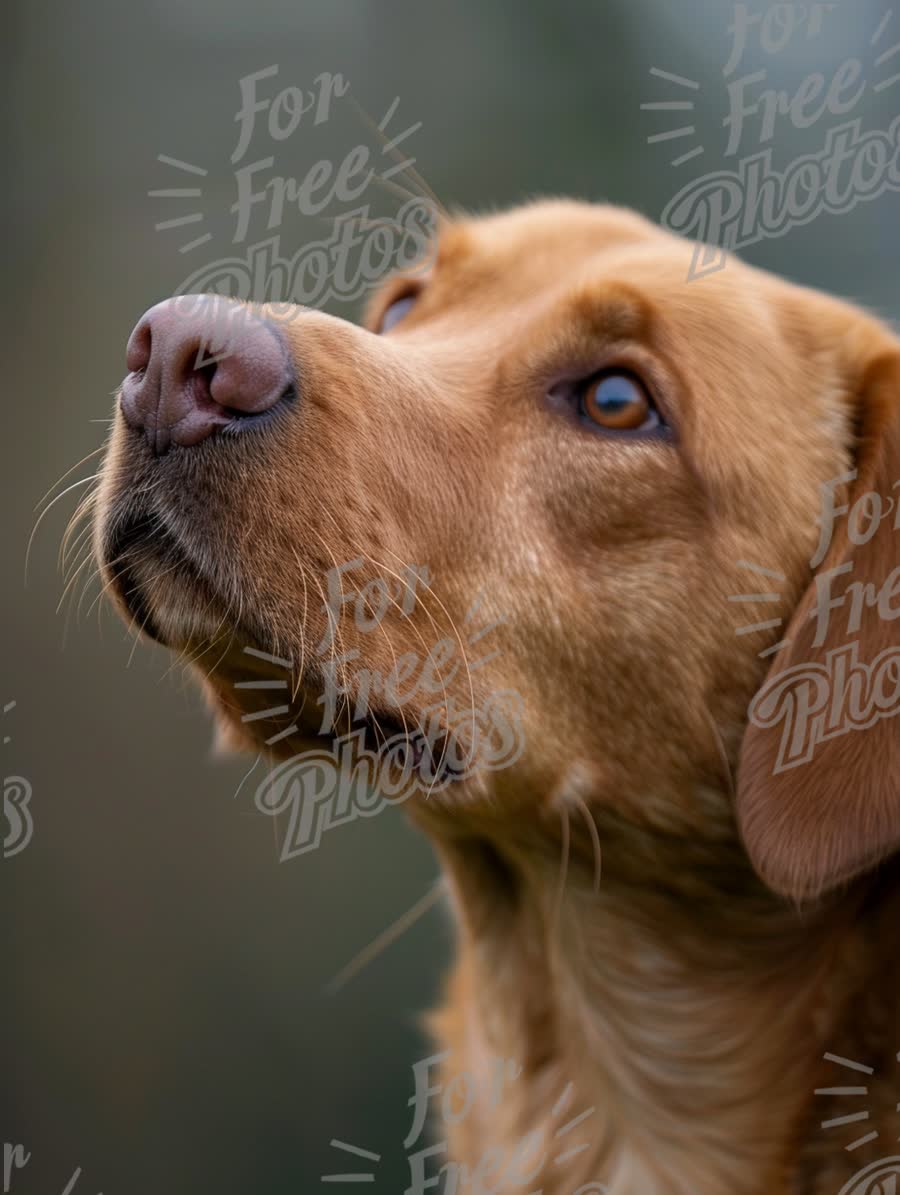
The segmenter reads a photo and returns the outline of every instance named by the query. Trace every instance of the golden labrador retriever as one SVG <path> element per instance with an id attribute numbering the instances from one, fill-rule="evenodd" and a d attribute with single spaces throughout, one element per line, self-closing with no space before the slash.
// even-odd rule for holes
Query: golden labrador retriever
<path id="1" fill-rule="evenodd" d="M 245 309 L 241 337 L 217 362 L 197 365 L 208 309 L 160 303 L 135 328 L 97 503 L 95 545 L 110 592 L 133 625 L 194 662 L 232 739 L 286 761 L 362 721 L 377 744 L 389 731 L 409 739 L 391 766 L 431 765 L 407 809 L 436 845 L 453 899 L 459 956 L 435 1029 L 453 1072 L 486 1077 L 495 1058 L 515 1059 L 522 1072 L 499 1106 L 459 1119 L 442 1190 L 610 1192 L 614 1195 L 816 1195 L 891 1190 L 898 1174 L 898 972 L 900 783 L 897 549 L 895 486 L 900 475 L 900 341 L 866 312 L 729 259 L 724 270 L 688 283 L 692 246 L 625 210 L 556 200 L 443 226 L 429 273 L 391 278 L 373 302 L 364 328 L 313 310 Z M 481 767 L 471 747 L 447 767 L 460 728 L 449 713 L 482 710 L 497 692 L 518 694 L 521 749 L 505 767 Z M 414 602 L 393 600 L 372 631 L 327 602 L 327 583 L 351 560 L 356 590 L 427 567 Z M 425 654 L 441 685 L 437 731 L 421 739 L 425 687 L 402 699 L 384 682 L 400 658 Z M 523 1141 L 550 1140 L 577 1108 L 595 1110 L 579 1127 L 586 1147 L 513 1171 L 508 1161 Z M 264 716 L 277 670 L 259 652 L 291 662 L 290 709 Z M 462 629 L 475 603 L 494 632 L 475 669 Z M 333 661 L 342 685 L 335 724 L 322 733 L 319 703 Z M 461 662 L 429 651 L 438 639 L 459 646 Z M 354 663 L 372 689 L 356 703 Z"/>

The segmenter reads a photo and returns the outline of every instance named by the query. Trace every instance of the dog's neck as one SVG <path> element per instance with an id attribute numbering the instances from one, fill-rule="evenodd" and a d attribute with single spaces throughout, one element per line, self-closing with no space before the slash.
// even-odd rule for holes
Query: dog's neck
<path id="1" fill-rule="evenodd" d="M 814 1096 L 810 1076 L 832 1035 L 847 978 L 835 977 L 835 913 L 802 916 L 766 891 L 753 874 L 726 816 L 713 837 L 658 832 L 601 812 L 596 819 L 604 853 L 601 883 L 595 884 L 593 840 L 573 821 L 568 832 L 519 830 L 463 836 L 430 828 L 449 879 L 460 931 L 460 957 L 449 1006 L 435 1024 L 451 1053 L 448 1070 L 479 1074 L 500 1058 L 523 1067 L 522 1085 L 507 1089 L 508 1101 L 484 1122 L 460 1125 L 453 1147 L 472 1170 L 500 1133 L 507 1150 L 540 1127 L 552 1134 L 586 1109 L 595 1109 L 581 1124 L 554 1140 L 560 1154 L 586 1140 L 591 1146 L 541 1173 L 545 1195 L 569 1195 L 583 1184 L 603 1183 L 611 1194 L 780 1195 L 793 1190 L 798 1138 L 804 1131 Z"/>

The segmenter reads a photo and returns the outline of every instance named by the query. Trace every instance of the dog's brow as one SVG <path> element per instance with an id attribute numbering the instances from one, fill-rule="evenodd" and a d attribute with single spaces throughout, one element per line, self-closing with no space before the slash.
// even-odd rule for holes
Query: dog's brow
<path id="1" fill-rule="evenodd" d="M 457 224 L 448 224 L 441 229 L 437 247 L 436 262 L 437 268 L 446 267 L 467 257 L 471 256 L 475 248 L 474 239 L 471 232 L 464 226 Z"/>
<path id="2" fill-rule="evenodd" d="M 583 334 L 590 337 L 601 337 L 606 340 L 635 340 L 648 338 L 652 307 L 635 288 L 622 283 L 606 283 L 599 285 L 584 285 L 568 297 L 566 304 L 568 317 Z"/>

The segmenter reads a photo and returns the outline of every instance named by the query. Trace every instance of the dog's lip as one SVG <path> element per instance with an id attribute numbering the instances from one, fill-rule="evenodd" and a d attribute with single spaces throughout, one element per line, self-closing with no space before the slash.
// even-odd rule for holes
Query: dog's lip
<path id="1" fill-rule="evenodd" d="M 296 388 L 292 383 L 271 409 L 256 413 L 237 412 L 237 417 L 219 427 L 204 442 L 193 445 L 172 444 L 171 451 L 161 457 L 155 454 L 144 429 L 133 427 L 118 410 L 116 432 L 121 436 L 131 483 L 116 484 L 97 557 L 108 573 L 111 591 L 116 595 L 129 619 L 148 637 L 169 648 L 183 647 L 163 632 L 148 592 L 149 577 L 136 559 L 136 550 L 149 548 L 164 567 L 174 566 L 166 580 L 188 591 L 198 591 L 211 607 L 221 595 L 218 587 L 176 530 L 167 524 L 167 510 L 176 515 L 179 489 L 194 474 L 233 468 L 239 458 L 222 449 L 222 440 L 248 446 L 242 452 L 263 451 L 270 434 L 296 400 Z M 154 493 L 152 502 L 140 501 L 135 495 L 152 486 Z M 249 626 L 234 627 L 250 642 L 257 638 Z"/>
<path id="2" fill-rule="evenodd" d="M 164 647 L 175 648 L 163 633 L 135 560 L 135 549 L 145 546 L 151 537 L 160 558 L 181 574 L 181 583 L 196 588 L 210 588 L 202 574 L 175 537 L 152 511 L 131 510 L 121 515 L 110 527 L 104 539 L 102 557 L 110 576 L 110 583 L 134 624 L 146 635 Z M 460 777 L 448 745 L 448 731 L 443 725 L 431 743 L 422 727 L 426 711 L 370 705 L 363 716 L 344 726 L 335 725 L 326 731 L 317 730 L 296 716 L 297 734 L 310 744 L 326 744 L 333 750 L 337 741 L 355 733 L 361 733 L 364 748 L 376 756 L 387 742 L 405 740 L 409 748 L 411 766 L 418 771 L 428 756 L 437 782 L 452 781 Z M 308 695 L 323 691 L 323 675 L 313 668 L 298 679 L 303 692 Z M 268 650 L 248 628 L 236 626 L 231 631 L 259 652 Z"/>
<path id="3" fill-rule="evenodd" d="M 254 682 L 284 678 L 283 659 L 276 656 L 274 645 L 254 638 L 239 645 L 233 643 L 217 668 L 223 678 L 227 676 L 236 689 L 241 689 L 252 704 L 234 703 L 234 690 L 227 702 L 233 713 L 264 742 L 272 740 L 285 743 L 289 751 L 324 749 L 335 753 L 342 742 L 358 737 L 360 745 L 369 756 L 379 756 L 388 744 L 405 743 L 410 753 L 409 761 L 416 770 L 428 758 L 440 781 L 457 779 L 463 773 L 455 764 L 456 759 L 449 742 L 451 731 L 434 708 L 424 709 L 413 702 L 399 706 L 367 701 L 363 709 L 356 712 L 357 694 L 349 692 L 347 703 L 335 719 L 324 725 L 320 706 L 327 690 L 325 673 L 308 659 L 301 675 L 292 675 L 290 706 L 271 710 L 271 719 L 265 717 L 269 697 Z M 253 680 L 243 680 L 249 674 L 241 671 L 246 660 Z M 275 661 L 271 667 L 256 662 L 260 657 L 265 661 Z M 251 664 L 243 654 L 249 650 L 254 659 Z"/>
<path id="4" fill-rule="evenodd" d="M 148 637 L 169 648 L 177 646 L 166 637 L 161 628 L 148 592 L 148 583 L 136 558 L 136 550 L 152 546 L 154 559 L 166 567 L 175 585 L 175 575 L 179 576 L 179 583 L 193 590 L 207 592 L 211 587 L 201 571 L 157 513 L 149 509 L 128 509 L 113 519 L 106 530 L 100 550 L 101 560 L 109 575 L 111 588 L 118 597 L 135 626 Z"/>
<path id="5" fill-rule="evenodd" d="M 388 742 L 404 741 L 409 752 L 408 763 L 414 770 L 419 770 L 426 759 L 434 772 L 434 780 L 441 783 L 458 779 L 463 773 L 456 768 L 449 747 L 446 730 L 442 728 L 431 744 L 420 727 L 420 718 L 412 710 L 406 719 L 401 710 L 377 707 L 368 709 L 364 715 L 346 727 L 334 727 L 325 732 L 304 729 L 304 734 L 310 743 L 325 744 L 333 751 L 339 741 L 355 734 L 361 734 L 363 748 L 372 755 L 378 756 Z"/>
<path id="6" fill-rule="evenodd" d="M 149 512 L 131 512 L 115 521 L 105 538 L 101 552 L 103 562 L 109 573 L 111 586 L 119 598 L 133 622 L 149 637 L 164 645 L 165 641 L 154 619 L 153 612 L 135 566 L 134 549 L 146 543 L 148 533 L 159 532 L 153 517 Z"/>

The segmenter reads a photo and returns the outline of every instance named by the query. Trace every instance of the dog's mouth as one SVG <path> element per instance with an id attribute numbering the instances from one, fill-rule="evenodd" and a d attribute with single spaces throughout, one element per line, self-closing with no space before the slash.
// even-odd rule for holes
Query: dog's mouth
<path id="1" fill-rule="evenodd" d="M 132 516 L 118 523 L 107 536 L 100 554 L 102 562 L 109 573 L 111 592 L 119 599 L 132 623 L 152 639 L 164 644 L 160 630 L 156 623 L 147 593 L 138 571 L 137 555 L 158 530 L 151 514 Z"/>
<path id="2" fill-rule="evenodd" d="M 451 735 L 440 724 L 424 725 L 414 717 L 402 717 L 398 711 L 368 710 L 354 727 L 343 733 L 318 735 L 320 742 L 327 742 L 337 758 L 344 744 L 373 761 L 381 761 L 396 772 L 417 776 L 422 783 L 429 786 L 440 786 L 463 779 L 470 761 L 463 757 Z"/>
<path id="3" fill-rule="evenodd" d="M 329 755 L 337 766 L 355 769 L 365 760 L 371 776 L 416 775 L 424 785 L 439 786 L 462 779 L 470 769 L 474 758 L 466 751 L 466 736 L 448 725 L 446 706 L 420 707 L 413 702 L 397 708 L 367 698 L 360 701 L 351 689 L 329 693 L 329 681 L 317 666 L 308 667 L 300 673 L 281 669 L 290 662 L 250 645 L 239 650 L 233 646 L 226 655 L 216 689 L 232 720 L 240 722 L 245 736 L 251 739 L 255 748 L 283 757 L 309 753 Z"/>
<path id="4" fill-rule="evenodd" d="M 132 624 L 145 635 L 166 647 L 177 647 L 163 628 L 159 610 L 152 596 L 161 578 L 166 577 L 172 590 L 179 585 L 198 597 L 205 595 L 204 600 L 211 600 L 208 582 L 157 514 L 147 511 L 129 513 L 113 521 L 104 537 L 99 553 L 102 564 L 108 574 L 110 591 L 119 600 Z"/>
<path id="5" fill-rule="evenodd" d="M 314 659 L 300 668 L 279 656 L 264 628 L 226 616 L 228 605 L 217 596 L 216 586 L 157 514 L 151 511 L 128 511 L 112 521 L 101 543 L 100 553 L 111 589 L 136 629 L 166 648 L 200 656 L 229 715 L 256 747 L 281 755 L 313 750 L 330 752 L 336 761 L 363 757 L 396 773 L 415 774 L 423 784 L 436 788 L 463 778 L 472 763 L 457 735 L 448 729 L 442 707 L 392 707 L 365 699 L 350 691 L 331 695 L 332 716 L 323 716 L 329 702 L 327 673 Z M 193 611 L 194 625 L 181 625 L 175 610 Z"/>

